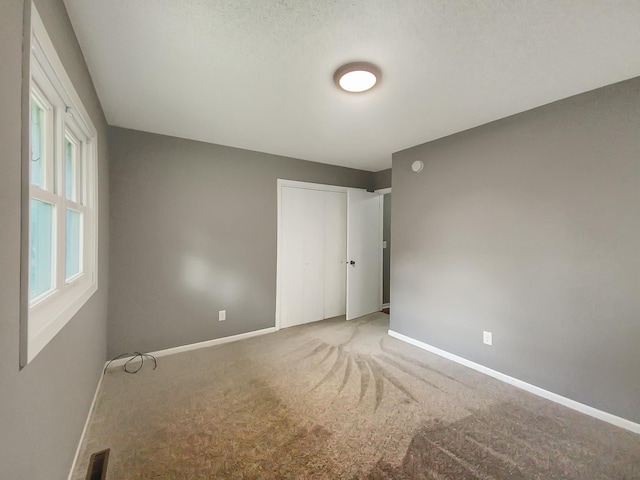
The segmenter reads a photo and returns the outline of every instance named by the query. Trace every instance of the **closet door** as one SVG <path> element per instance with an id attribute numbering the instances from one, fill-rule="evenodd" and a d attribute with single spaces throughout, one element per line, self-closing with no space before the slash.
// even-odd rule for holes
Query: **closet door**
<path id="1" fill-rule="evenodd" d="M 325 233 L 324 216 L 324 196 L 326 192 L 315 190 L 301 190 L 304 192 L 305 218 L 301 225 L 301 230 L 304 254 L 304 270 L 303 277 L 297 280 L 302 283 L 303 291 L 302 299 L 303 305 L 303 312 L 300 323 L 306 323 L 324 319 L 324 272 L 325 268 L 324 261 L 324 237 Z"/>
<path id="2" fill-rule="evenodd" d="M 295 279 L 304 279 L 304 244 L 299 225 L 305 221 L 305 213 L 306 209 L 303 190 L 297 188 L 283 187 L 281 191 L 281 231 L 279 251 L 281 256 L 281 277 L 280 284 L 282 289 L 280 303 L 280 323 L 283 328 L 295 325 L 300 321 L 303 315 L 303 302 L 299 300 L 303 295 L 303 282 Z"/>
<path id="3" fill-rule="evenodd" d="M 345 192 L 325 192 L 324 231 L 324 263 L 325 267 L 324 278 L 324 318 L 329 318 L 346 314 L 346 274 L 347 222 L 347 200 Z"/>
<path id="4" fill-rule="evenodd" d="M 282 239 L 283 295 L 282 300 L 282 328 L 322 319 L 324 304 L 323 290 L 324 286 L 323 266 L 324 220 L 324 192 L 290 187 L 282 187 L 282 217 L 281 221 Z"/>
<path id="5" fill-rule="evenodd" d="M 334 192 L 283 186 L 281 196 L 281 257 L 282 290 L 280 310 L 280 320 L 282 328 L 345 314 L 346 302 L 346 194 L 342 192 Z"/>

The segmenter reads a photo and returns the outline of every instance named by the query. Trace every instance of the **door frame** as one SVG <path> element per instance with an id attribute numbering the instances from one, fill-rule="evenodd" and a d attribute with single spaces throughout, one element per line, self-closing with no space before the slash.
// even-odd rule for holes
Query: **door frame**
<path id="1" fill-rule="evenodd" d="M 277 179 L 277 240 L 276 293 L 275 328 L 280 331 L 281 327 L 281 320 L 280 316 L 281 312 L 282 280 L 283 267 L 281 263 L 283 258 L 281 250 L 282 246 L 282 227 L 281 223 L 282 211 L 282 187 L 290 187 L 311 190 L 315 190 L 347 193 L 351 190 L 355 190 L 362 191 L 367 189 L 322 184 L 291 180 L 283 179 Z M 379 275 L 380 275 L 379 281 L 380 285 L 380 303 L 382 300 L 382 261 Z M 347 243 L 349 238 L 348 218 L 349 212 L 347 203 L 347 224 L 346 237 Z M 382 222 L 380 228 L 380 238 L 382 238 Z M 380 242 L 380 254 L 382 257 L 382 245 Z"/>
<path id="2" fill-rule="evenodd" d="M 383 287 L 384 279 L 384 251 L 381 246 L 382 252 L 382 257 L 380 271 L 380 280 L 381 278 L 380 286 L 380 303 L 383 308 L 390 306 L 390 302 L 386 304 L 384 302 L 384 285 Z M 380 237 L 382 243 L 384 240 L 384 204 L 381 210 L 380 227 Z M 392 193 L 392 187 L 374 190 L 374 192 L 382 196 Z M 384 198 L 382 200 L 384 203 Z"/>

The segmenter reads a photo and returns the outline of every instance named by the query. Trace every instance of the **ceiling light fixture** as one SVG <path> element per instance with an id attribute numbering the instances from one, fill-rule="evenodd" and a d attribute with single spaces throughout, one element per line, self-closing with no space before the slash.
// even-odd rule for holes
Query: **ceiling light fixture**
<path id="1" fill-rule="evenodd" d="M 381 78 L 381 70 L 376 66 L 367 62 L 355 62 L 344 65 L 337 69 L 334 75 L 334 81 L 338 87 L 345 91 L 352 93 L 360 93 L 369 90 L 379 83 Z"/>

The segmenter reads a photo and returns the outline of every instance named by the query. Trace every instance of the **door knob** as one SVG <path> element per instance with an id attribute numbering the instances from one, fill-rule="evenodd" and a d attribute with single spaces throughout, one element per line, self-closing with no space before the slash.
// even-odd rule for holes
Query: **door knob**
<path id="1" fill-rule="evenodd" d="M 352 260 L 348 263 L 350 263 L 350 265 L 354 266 L 356 262 Z"/>

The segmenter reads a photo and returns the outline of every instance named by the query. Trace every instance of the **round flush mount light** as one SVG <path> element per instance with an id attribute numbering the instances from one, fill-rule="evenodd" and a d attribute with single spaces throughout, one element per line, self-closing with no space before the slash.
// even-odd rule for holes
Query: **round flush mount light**
<path id="1" fill-rule="evenodd" d="M 350 93 L 361 93 L 371 89 L 380 82 L 381 76 L 381 70 L 376 66 L 367 62 L 355 62 L 344 65 L 336 70 L 334 77 L 334 81 L 339 88 Z"/>
<path id="2" fill-rule="evenodd" d="M 424 167 L 424 165 L 423 161 L 419 160 L 417 160 L 412 163 L 411 167 L 413 171 L 413 172 L 418 173 L 422 171 Z"/>

